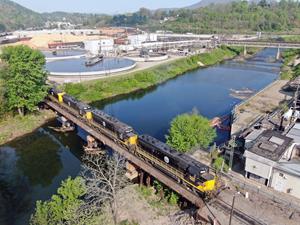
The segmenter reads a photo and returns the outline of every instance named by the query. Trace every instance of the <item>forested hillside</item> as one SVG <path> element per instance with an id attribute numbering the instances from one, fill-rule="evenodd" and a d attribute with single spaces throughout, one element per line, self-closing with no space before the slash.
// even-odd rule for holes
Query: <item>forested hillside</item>
<path id="1" fill-rule="evenodd" d="M 12 1 L 8 0 L 0 0 L 0 32 L 6 31 L 10 31 L 19 29 L 36 28 L 43 27 L 46 21 L 65 21 L 70 22 L 74 24 L 80 24 L 84 27 L 88 27 L 101 26 L 107 25 L 111 18 L 111 16 L 100 14 L 76 13 L 57 12 L 49 13 L 44 13 L 40 14 L 24 7 Z"/>
<path id="2" fill-rule="evenodd" d="M 8 0 L 0 0 L 0 32 L 4 31 L 5 30 L 11 30 L 22 29 L 31 27 L 35 26 L 41 26 L 44 24 L 42 16 L 40 14 L 26 8 L 20 5 Z"/>
<path id="3" fill-rule="evenodd" d="M 33 27 L 40 27 L 47 21 L 60 21 L 64 20 L 82 26 L 80 27 L 91 28 L 103 26 L 137 26 L 145 30 L 153 31 L 158 30 L 169 30 L 175 32 L 185 33 L 189 32 L 198 33 L 239 33 L 260 31 L 267 32 L 285 32 L 300 33 L 300 2 L 291 0 L 270 1 L 264 0 L 252 0 L 253 1 L 238 0 L 231 2 L 231 0 L 222 1 L 218 0 L 205 0 L 193 6 L 189 10 L 188 8 L 168 10 L 150 10 L 143 8 L 136 12 L 111 16 L 112 15 L 97 14 L 75 13 L 56 12 L 39 14 L 23 7 L 9 0 L 0 0 L 0 31 L 7 30 L 23 29 Z M 226 4 L 214 4 L 204 7 L 199 7 L 210 2 L 220 3 L 230 2 Z"/>
<path id="4" fill-rule="evenodd" d="M 249 3 L 246 1 L 238 1 L 226 4 L 215 4 L 205 7 L 194 9 L 195 10 L 184 9 L 169 11 L 156 11 L 153 13 L 146 9 L 142 9 L 138 12 L 130 15 L 124 15 L 114 16 L 112 23 L 115 25 L 138 25 L 142 28 L 152 30 L 169 30 L 175 32 L 211 33 L 253 32 L 253 31 L 276 32 L 286 31 L 291 32 L 299 32 L 300 26 L 300 5 L 299 1 L 286 0 L 282 0 L 278 2 L 271 2 L 264 0 L 260 0 L 257 5 L 255 2 Z"/>

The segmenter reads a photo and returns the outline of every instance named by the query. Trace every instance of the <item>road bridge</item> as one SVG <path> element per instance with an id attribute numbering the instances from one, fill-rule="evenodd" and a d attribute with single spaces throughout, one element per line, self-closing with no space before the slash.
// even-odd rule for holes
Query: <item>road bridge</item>
<path id="1" fill-rule="evenodd" d="M 249 40 L 225 40 L 227 39 L 219 41 L 218 45 L 235 46 L 240 46 L 244 47 L 244 55 L 247 55 L 247 47 L 251 47 L 270 48 L 277 48 L 276 59 L 279 60 L 280 56 L 280 49 L 300 49 L 300 42 L 279 42 L 269 41 Z"/>
<path id="2" fill-rule="evenodd" d="M 300 49 L 300 42 L 280 42 L 268 41 L 250 40 L 222 40 L 218 43 L 221 45 L 234 46 L 241 46 L 254 47 L 273 48 L 292 49 Z"/>
<path id="3" fill-rule="evenodd" d="M 182 41 L 173 41 L 153 42 L 143 43 L 140 48 L 145 48 L 155 50 L 160 50 L 162 49 L 167 50 L 177 48 L 199 47 L 213 47 L 213 42 L 210 40 L 184 40 Z"/>

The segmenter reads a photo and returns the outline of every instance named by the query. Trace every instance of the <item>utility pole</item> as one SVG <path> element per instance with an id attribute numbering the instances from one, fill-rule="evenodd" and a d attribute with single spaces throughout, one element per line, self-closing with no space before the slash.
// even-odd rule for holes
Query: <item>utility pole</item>
<path id="1" fill-rule="evenodd" d="M 239 192 L 238 192 L 234 194 L 233 197 L 232 205 L 230 214 L 229 225 L 233 224 L 232 223 L 232 219 L 234 211 L 234 207 L 236 195 L 237 194 L 241 193 Z"/>
<path id="2" fill-rule="evenodd" d="M 232 137 L 234 138 L 229 141 L 229 145 L 228 148 L 229 146 L 230 155 L 229 166 L 229 170 L 232 170 L 233 163 L 234 153 L 235 149 L 237 146 L 235 137 Z"/>
<path id="3" fill-rule="evenodd" d="M 297 87 L 294 97 L 294 105 L 292 114 L 290 120 L 289 125 L 291 124 L 295 116 L 297 105 L 299 94 L 299 85 L 298 83 Z"/>

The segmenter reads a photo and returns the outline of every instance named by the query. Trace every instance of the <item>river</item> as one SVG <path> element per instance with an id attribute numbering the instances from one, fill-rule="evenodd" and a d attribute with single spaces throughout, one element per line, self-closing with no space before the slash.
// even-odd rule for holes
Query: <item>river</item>
<path id="1" fill-rule="evenodd" d="M 274 58 L 276 54 L 276 49 L 265 49 L 252 58 L 242 62 L 231 60 L 218 65 L 193 71 L 168 81 L 156 87 L 103 102 L 95 102 L 94 105 L 125 122 L 133 126 L 138 133 L 147 133 L 163 141 L 168 130 L 170 121 L 178 114 L 189 112 L 195 109 L 201 114 L 211 119 L 217 116 L 228 115 L 234 106 L 242 101 L 230 95 L 232 88 L 237 90 L 248 88 L 256 92 L 269 84 L 277 78 L 280 70 L 280 63 L 275 63 Z M 53 125 L 56 121 L 52 121 L 32 133 L 4 145 L 0 147 L 0 225 L 19 225 L 28 224 L 30 216 L 34 209 L 36 201 L 49 199 L 56 191 L 62 181 L 69 176 L 74 177 L 80 172 L 80 157 L 83 151 L 81 147 L 83 143 L 75 133 L 59 134 L 49 129 L 48 125 Z M 218 130 L 218 137 L 216 141 L 220 143 L 228 139 L 228 131 Z"/>

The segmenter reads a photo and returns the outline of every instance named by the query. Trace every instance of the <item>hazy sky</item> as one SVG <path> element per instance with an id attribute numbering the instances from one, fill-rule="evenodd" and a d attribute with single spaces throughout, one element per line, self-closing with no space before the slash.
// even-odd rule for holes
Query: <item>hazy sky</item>
<path id="1" fill-rule="evenodd" d="M 111 14 L 127 12 L 132 12 L 137 10 L 142 7 L 145 7 L 150 9 L 165 8 L 179 7 L 186 6 L 199 2 L 201 0 L 12 0 L 22 5 L 35 11 L 42 12 L 62 11 L 73 12 L 81 12 L 104 13 Z"/>

